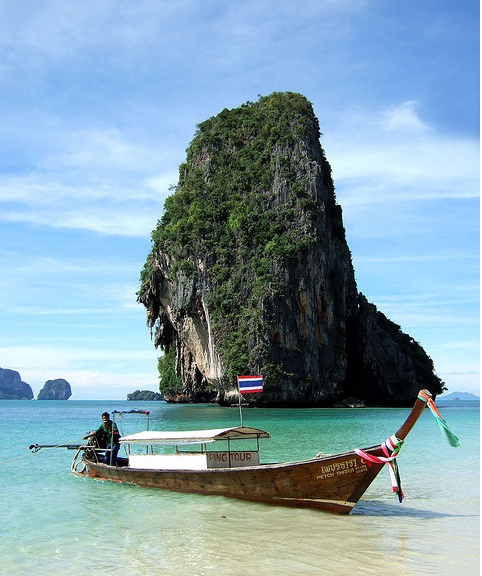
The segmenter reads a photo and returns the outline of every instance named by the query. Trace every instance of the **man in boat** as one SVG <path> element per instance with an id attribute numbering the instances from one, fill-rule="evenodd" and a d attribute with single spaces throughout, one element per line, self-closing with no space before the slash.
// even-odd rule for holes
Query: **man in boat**
<path id="1" fill-rule="evenodd" d="M 106 450 L 104 459 L 104 463 L 115 466 L 117 463 L 117 456 L 120 446 L 119 440 L 120 436 L 117 426 L 110 418 L 109 412 L 104 412 L 102 415 L 102 425 L 97 430 L 90 433 L 85 436 L 85 439 L 95 436 L 98 444 L 100 448 L 105 448 Z"/>

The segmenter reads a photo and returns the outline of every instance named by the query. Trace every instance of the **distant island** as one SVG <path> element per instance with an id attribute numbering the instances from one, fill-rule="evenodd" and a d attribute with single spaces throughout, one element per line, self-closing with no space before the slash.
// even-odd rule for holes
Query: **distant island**
<path id="1" fill-rule="evenodd" d="M 468 392 L 454 392 L 449 394 L 437 397 L 437 405 L 441 405 L 446 404 L 451 406 L 458 405 L 466 405 L 469 403 L 472 405 L 480 404 L 480 397 Z"/>
<path id="2" fill-rule="evenodd" d="M 31 386 L 22 380 L 20 374 L 15 370 L 0 368 L 0 400 L 30 400 L 34 399 L 34 394 Z M 72 395 L 71 386 L 65 379 L 61 378 L 46 381 L 43 387 L 37 395 L 37 400 L 67 400 Z"/>
<path id="3" fill-rule="evenodd" d="M 30 400 L 34 398 L 34 395 L 31 386 L 22 380 L 20 374 L 16 371 L 9 369 L 0 368 L 0 400 Z"/>
<path id="4" fill-rule="evenodd" d="M 147 390 L 136 390 L 135 392 L 127 394 L 127 401 L 160 401 L 164 400 L 163 395 L 159 393 Z"/>
<path id="5" fill-rule="evenodd" d="M 37 400 L 65 400 L 69 399 L 72 394 L 71 387 L 69 383 L 63 378 L 59 378 L 52 380 L 48 380 L 40 391 L 37 396 Z"/>

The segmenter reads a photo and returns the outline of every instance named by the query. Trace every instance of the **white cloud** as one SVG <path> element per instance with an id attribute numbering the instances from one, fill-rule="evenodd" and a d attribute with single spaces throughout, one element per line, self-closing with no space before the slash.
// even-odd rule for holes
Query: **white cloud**
<path id="1" fill-rule="evenodd" d="M 58 284 L 62 278 L 78 286 L 82 281 L 91 282 L 92 278 L 105 281 L 106 276 L 110 279 L 109 286 L 114 280 L 118 275 L 125 278 L 126 273 L 138 275 L 140 262 L 127 260 L 122 254 L 96 254 L 91 258 L 80 257 L 72 253 L 69 257 L 63 258 L 50 256 L 46 254 L 39 254 L 32 253 L 20 255 L 14 252 L 5 251 L 0 249 L 0 266 L 8 271 L 8 276 L 1 279 L 0 284 L 7 286 L 13 284 L 25 284 L 32 285 L 36 278 L 41 278 L 48 271 L 48 277 Z M 103 289 L 93 284 L 92 289 Z M 132 284 L 128 284 L 129 289 L 133 288 Z"/>
<path id="2" fill-rule="evenodd" d="M 3 0 L 0 28 L 4 55 L 0 65 L 0 76 L 12 83 L 17 83 L 19 77 L 35 86 L 42 86 L 52 72 L 60 68 L 94 76 L 101 71 L 101 77 L 108 79 L 128 70 L 136 74 L 139 67 L 159 71 L 169 70 L 172 66 L 188 68 L 195 74 L 198 68 L 239 73 L 246 63 L 267 53 L 283 45 L 290 45 L 292 37 L 297 38 L 300 28 L 314 39 L 323 34 L 323 39 L 344 37 L 349 26 L 347 19 L 363 11 L 369 2 L 365 0 L 322 0 L 324 2 L 280 0 L 229 2 L 222 0 L 179 0 L 175 2 L 150 0 L 139 0 L 134 3 L 105 0 L 99 3 L 92 0 L 67 4 L 61 0 L 46 0 L 42 3 L 29 1 L 13 5 Z M 282 58 L 290 58 L 292 50 L 285 50 Z M 101 63 L 107 63 L 106 71 Z"/>
<path id="3" fill-rule="evenodd" d="M 97 365 L 102 365 L 102 372 L 119 375 L 139 370 L 146 374 L 157 375 L 157 358 L 161 352 L 154 349 L 113 349 L 100 345 L 90 348 L 79 346 L 68 348 L 57 346 L 53 347 L 34 345 L 26 346 L 0 346 L 1 368 L 12 368 L 20 372 L 22 377 L 27 373 L 50 374 L 49 378 L 54 378 L 56 374 L 86 373 L 95 374 Z M 87 365 L 91 367 L 90 371 L 86 369 Z"/>
<path id="4" fill-rule="evenodd" d="M 407 101 L 386 109 L 370 112 L 360 110 L 349 112 L 323 137 L 323 144 L 333 170 L 333 175 L 342 206 L 434 198 L 477 198 L 479 194 L 479 142 L 463 136 L 440 133 L 421 119 L 417 114 L 415 101 Z"/>
<path id="5" fill-rule="evenodd" d="M 138 360 L 143 361 L 152 358 L 153 354 L 153 350 L 132 350 L 128 351 L 121 349 L 111 349 L 103 347 L 84 348 L 80 347 L 70 348 L 39 346 L 16 346 L 14 347 L 5 346 L 1 347 L 2 362 L 12 365 L 25 365 L 26 361 L 30 365 L 41 365 L 50 369 L 61 366 L 68 366 L 72 367 L 84 363 L 93 363 L 99 360 L 113 362 L 125 362 L 129 359 L 133 361 Z"/>
<path id="6" fill-rule="evenodd" d="M 56 146 L 40 161 L 39 170 L 47 172 L 62 172 L 70 170 L 79 170 L 84 171 L 84 179 L 92 170 L 96 174 L 119 172 L 126 174 L 141 174 L 145 172 L 150 173 L 168 162 L 172 161 L 172 153 L 166 144 L 142 142 L 136 141 L 134 137 L 117 129 L 93 127 L 87 130 L 78 130 L 70 131 L 66 134 L 55 134 L 57 139 Z"/>
<path id="7" fill-rule="evenodd" d="M 158 218 L 161 216 L 165 199 L 170 193 L 168 189 L 160 190 L 160 183 L 169 180 L 170 176 L 158 177 L 159 188 L 155 189 L 150 182 L 145 186 L 140 180 L 138 187 L 126 187 L 113 181 L 106 185 L 100 185 L 96 188 L 80 184 L 76 186 L 67 185 L 57 182 L 47 182 L 40 174 L 36 179 L 31 176 L 0 179 L 0 197 L 4 203 L 0 215 L 0 221 L 22 223 L 54 228 L 67 228 L 81 230 L 87 230 L 106 235 L 134 236 L 145 237 L 155 228 Z"/>
<path id="8" fill-rule="evenodd" d="M 381 130 L 384 131 L 401 134 L 405 132 L 409 134 L 425 133 L 430 129 L 418 116 L 416 112 L 416 107 L 417 103 L 414 101 L 405 101 L 405 102 L 383 111 L 380 114 L 378 123 Z"/>
<path id="9" fill-rule="evenodd" d="M 0 219 L 7 222 L 26 223 L 45 227 L 90 230 L 103 235 L 148 236 L 161 216 L 165 199 L 171 193 L 169 187 L 178 183 L 178 161 L 175 149 L 171 149 L 168 143 L 146 141 L 142 143 L 116 130 L 91 129 L 62 134 L 57 130 L 49 134 L 50 145 L 45 157 L 41 156 L 41 151 L 35 152 L 28 162 L 29 166 L 37 153 L 41 159 L 26 174 L 12 173 L 0 174 Z"/>

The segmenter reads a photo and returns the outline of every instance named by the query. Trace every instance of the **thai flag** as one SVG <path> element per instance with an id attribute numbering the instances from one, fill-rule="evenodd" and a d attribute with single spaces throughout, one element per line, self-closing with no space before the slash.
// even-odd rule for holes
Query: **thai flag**
<path id="1" fill-rule="evenodd" d="M 261 392 L 263 391 L 263 378 L 262 374 L 257 376 L 238 376 L 238 386 L 240 394 L 247 394 Z"/>

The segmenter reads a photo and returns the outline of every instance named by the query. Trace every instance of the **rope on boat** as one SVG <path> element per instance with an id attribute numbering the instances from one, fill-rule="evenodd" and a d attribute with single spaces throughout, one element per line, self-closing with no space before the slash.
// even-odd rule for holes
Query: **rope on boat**
<path id="1" fill-rule="evenodd" d="M 72 461 L 71 466 L 71 471 L 75 474 L 80 476 L 85 474 L 87 466 L 83 459 L 79 459 L 79 454 L 85 450 L 86 446 L 81 446 L 77 451 Z M 81 466 L 79 469 L 79 465 Z"/>
<path id="2" fill-rule="evenodd" d="M 438 425 L 441 431 L 445 436 L 452 447 L 456 447 L 460 446 L 460 442 L 458 438 L 449 428 L 447 424 L 439 412 L 432 398 L 428 396 L 421 390 L 417 398 L 427 403 L 430 410 L 436 419 Z"/>
<path id="3" fill-rule="evenodd" d="M 0 461 L 0 465 L 3 464 L 28 457 L 33 455 L 35 453 L 29 452 L 28 454 L 17 456 L 6 460 Z"/>
<path id="4" fill-rule="evenodd" d="M 371 463 L 384 464 L 388 464 L 393 493 L 397 494 L 400 503 L 403 501 L 404 495 L 401 484 L 401 479 L 398 464 L 396 460 L 397 457 L 403 444 L 403 441 L 398 439 L 395 435 L 393 435 L 379 446 L 385 455 L 384 457 L 380 457 L 369 454 L 360 449 L 354 449 L 355 453 L 361 457 L 369 466 Z"/>

